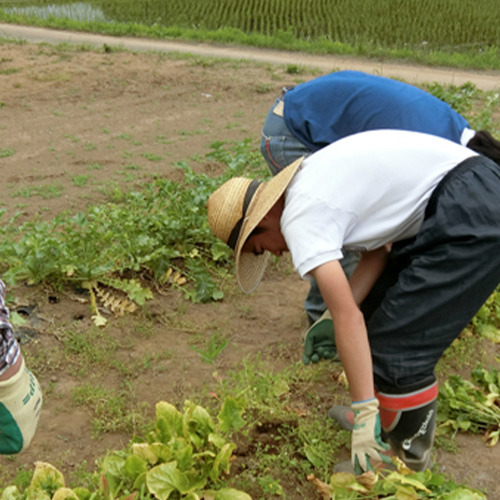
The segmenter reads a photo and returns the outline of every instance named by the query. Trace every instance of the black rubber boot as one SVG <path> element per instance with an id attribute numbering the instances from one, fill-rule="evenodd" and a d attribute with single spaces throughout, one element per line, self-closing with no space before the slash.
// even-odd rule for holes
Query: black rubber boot
<path id="1" fill-rule="evenodd" d="M 380 413 L 384 440 L 390 443 L 394 454 L 404 461 L 407 466 L 414 471 L 423 471 L 431 465 L 430 455 L 433 444 L 436 424 L 438 386 L 436 382 L 430 386 L 412 393 L 393 395 L 378 393 L 377 396 L 380 402 Z"/>

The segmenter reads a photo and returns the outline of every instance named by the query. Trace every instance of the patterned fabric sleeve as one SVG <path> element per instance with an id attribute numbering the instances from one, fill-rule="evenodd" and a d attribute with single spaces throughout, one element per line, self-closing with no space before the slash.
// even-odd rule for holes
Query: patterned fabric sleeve
<path id="1" fill-rule="evenodd" d="M 16 339 L 11 325 L 9 321 L 9 311 L 5 304 L 5 284 L 0 280 L 0 375 L 4 373 L 7 369 L 17 361 L 20 351 L 19 345 Z"/>

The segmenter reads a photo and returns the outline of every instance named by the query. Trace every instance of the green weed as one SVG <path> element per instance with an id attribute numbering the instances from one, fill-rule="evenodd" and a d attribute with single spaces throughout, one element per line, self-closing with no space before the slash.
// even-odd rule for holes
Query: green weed
<path id="1" fill-rule="evenodd" d="M 177 131 L 178 135 L 183 136 L 188 136 L 203 135 L 209 133 L 205 130 L 197 129 L 195 130 L 179 130 Z"/>
<path id="2" fill-rule="evenodd" d="M 269 83 L 260 83 L 258 84 L 257 84 L 255 89 L 257 93 L 262 94 L 268 93 L 274 90 L 274 85 Z"/>
<path id="3" fill-rule="evenodd" d="M 176 141 L 170 140 L 166 137 L 168 136 L 162 135 L 157 135 L 155 138 L 155 142 L 166 145 L 174 143 Z"/>
<path id="4" fill-rule="evenodd" d="M 162 156 L 147 152 L 141 154 L 146 159 L 152 162 L 158 162 L 162 160 L 163 158 Z"/>
<path id="5" fill-rule="evenodd" d="M 144 404 L 137 408 L 133 408 L 130 402 L 133 397 L 130 393 L 129 389 L 118 391 L 106 389 L 100 384 L 91 383 L 89 382 L 73 389 L 72 396 L 72 400 L 74 405 L 86 408 L 92 414 L 92 436 L 95 438 L 102 436 L 102 434 L 110 432 L 121 432 L 131 435 L 137 434 L 143 432 L 146 424 L 144 413 L 146 407 Z"/>
<path id="6" fill-rule="evenodd" d="M 33 477 L 33 470 L 29 470 L 24 467 L 26 466 L 21 466 L 17 469 L 17 473 L 12 483 L 17 488 L 21 490 L 25 490 L 29 485 Z M 6 481 L 1 481 L 2 485 Z M 0 473 L 0 479 L 1 477 L 1 471 Z M 14 459 L 16 457 L 11 457 Z"/>
<path id="7" fill-rule="evenodd" d="M 472 108 L 474 103 L 479 96 L 479 91 L 474 84 L 469 82 L 458 87 L 454 85 L 442 85 L 436 82 L 422 85 L 425 90 L 441 100 L 446 102 L 459 113 L 465 116 L 469 114 Z"/>
<path id="8" fill-rule="evenodd" d="M 455 372 L 465 368 L 472 368 L 484 354 L 486 346 L 483 337 L 479 334 L 475 334 L 471 329 L 465 329 L 462 333 L 459 338 L 455 340 L 449 348 L 445 351 L 436 368 L 436 372 L 439 376 L 444 377 L 451 372 Z M 473 322 L 477 320 L 475 318 Z"/>
<path id="9" fill-rule="evenodd" d="M 22 71 L 22 68 L 9 68 L 7 69 L 0 69 L 0 75 L 9 75 L 18 73 Z"/>
<path id="10" fill-rule="evenodd" d="M 136 176 L 134 173 L 127 171 L 122 171 L 124 172 L 120 172 L 119 174 L 124 182 L 128 183 L 128 184 L 133 182 L 136 180 Z"/>
<path id="11" fill-rule="evenodd" d="M 293 75 L 301 73 L 303 70 L 298 66 L 294 64 L 288 64 L 286 68 L 286 72 Z"/>
<path id="12" fill-rule="evenodd" d="M 38 196 L 44 199 L 50 199 L 60 197 L 64 191 L 64 187 L 60 184 L 45 184 L 47 185 L 29 186 L 24 188 L 20 188 L 11 193 L 11 197 L 17 197 L 30 198 L 34 196 Z"/>
<path id="13" fill-rule="evenodd" d="M 152 370 L 158 367 L 158 362 L 162 360 L 166 360 L 174 358 L 174 353 L 169 350 L 164 350 L 163 352 L 151 354 L 152 355 L 146 354 L 142 359 L 135 361 L 135 369 L 138 370 L 144 371 L 148 370 Z"/>
<path id="14" fill-rule="evenodd" d="M 69 134 L 65 134 L 64 137 L 71 141 L 71 142 L 76 143 L 80 142 L 80 139 L 77 137 L 73 135 Z"/>
<path id="15" fill-rule="evenodd" d="M 257 478 L 257 482 L 261 488 L 264 494 L 274 496 L 283 496 L 283 489 L 280 483 L 280 480 L 275 479 L 267 474 Z"/>
<path id="16" fill-rule="evenodd" d="M 191 346 L 191 349 L 200 354 L 202 362 L 214 365 L 216 360 L 221 353 L 226 347 L 229 341 L 228 339 L 217 333 L 211 335 L 207 342 L 207 346 L 205 349 L 194 346 Z"/>
<path id="17" fill-rule="evenodd" d="M 86 170 L 102 170 L 103 166 L 99 163 L 97 162 L 93 162 L 95 163 L 88 164 L 86 168 L 88 169 Z"/>
<path id="18" fill-rule="evenodd" d="M 86 186 L 91 176 L 89 175 L 77 175 L 73 177 L 72 180 L 73 185 L 80 187 L 82 187 Z"/>
<path id="19" fill-rule="evenodd" d="M 64 351 L 66 355 L 74 373 L 80 376 L 85 376 L 90 372 L 101 371 L 112 366 L 113 358 L 111 355 L 117 351 L 118 347 L 117 342 L 104 330 L 100 330 L 92 328 L 84 331 L 67 330 L 59 335 L 62 342 Z"/>
<path id="20" fill-rule="evenodd" d="M 95 471 L 89 472 L 88 470 L 89 466 L 85 460 L 80 463 L 75 465 L 75 469 L 73 474 L 74 480 L 73 478 L 74 487 L 93 489 L 97 490 L 99 486 L 99 478 Z"/>
<path id="21" fill-rule="evenodd" d="M 0 158 L 4 158 L 9 157 L 14 155 L 16 151 L 14 149 L 6 148 L 0 148 Z"/>
<path id="22" fill-rule="evenodd" d="M 130 134 L 122 133 L 115 136 L 116 139 L 130 141 L 132 137 L 131 136 Z"/>

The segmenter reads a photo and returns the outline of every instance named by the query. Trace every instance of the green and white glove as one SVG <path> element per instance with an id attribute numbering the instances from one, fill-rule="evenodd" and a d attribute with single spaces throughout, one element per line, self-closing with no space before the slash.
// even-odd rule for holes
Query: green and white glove
<path id="1" fill-rule="evenodd" d="M 328 310 L 305 332 L 303 362 L 306 366 L 311 363 L 316 363 L 323 359 L 331 360 L 338 359 L 337 348 L 336 348 L 333 324 L 333 321 Z"/>
<path id="2" fill-rule="evenodd" d="M 20 368 L 16 374 L 7 380 L 0 382 L 0 454 L 8 455 L 18 453 L 26 448 L 32 440 L 37 426 L 42 404 L 42 395 L 39 383 L 33 374 L 26 368 L 23 360 Z"/>
<path id="3" fill-rule="evenodd" d="M 385 452 L 390 451 L 390 445 L 382 441 L 381 436 L 381 428 L 379 410 L 379 402 L 376 397 L 364 401 L 352 402 L 351 406 L 354 412 L 354 424 L 352 438 L 352 446 L 351 459 L 356 476 L 366 471 L 373 470 L 371 459 L 375 462 L 391 463 L 391 459 Z"/>

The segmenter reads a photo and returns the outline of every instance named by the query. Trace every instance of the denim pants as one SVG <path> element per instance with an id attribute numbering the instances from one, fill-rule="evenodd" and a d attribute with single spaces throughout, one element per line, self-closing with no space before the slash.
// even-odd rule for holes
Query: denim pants
<path id="1" fill-rule="evenodd" d="M 303 156 L 307 156 L 313 152 L 308 148 L 291 133 L 286 124 L 282 114 L 278 111 L 283 105 L 283 97 L 278 97 L 268 113 L 263 127 L 261 139 L 260 150 L 270 169 L 274 176 L 294 161 Z"/>
<path id="2" fill-rule="evenodd" d="M 309 155 L 313 152 L 309 149 L 291 133 L 287 126 L 283 117 L 283 106 L 284 102 L 282 97 L 278 97 L 268 113 L 263 127 L 260 147 L 261 152 L 267 163 L 273 175 L 275 175 L 300 157 Z M 314 280 L 311 280 L 311 286 L 305 301 L 305 309 L 311 324 L 319 319 L 326 309 L 326 308 L 317 284 Z M 344 271 L 349 278 L 359 261 L 360 257 L 358 252 L 344 252 L 344 257 L 340 262 Z"/>

